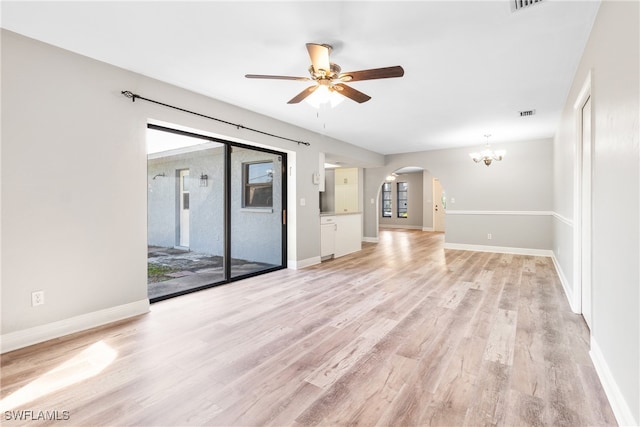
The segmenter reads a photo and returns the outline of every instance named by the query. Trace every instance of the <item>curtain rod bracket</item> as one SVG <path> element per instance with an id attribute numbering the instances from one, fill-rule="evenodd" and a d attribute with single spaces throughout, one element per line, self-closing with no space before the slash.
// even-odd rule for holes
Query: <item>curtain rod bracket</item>
<path id="1" fill-rule="evenodd" d="M 135 102 L 136 98 L 139 97 L 139 96 L 135 94 L 130 91 L 122 91 L 121 94 L 122 94 L 126 97 L 132 99 L 132 102 Z"/>

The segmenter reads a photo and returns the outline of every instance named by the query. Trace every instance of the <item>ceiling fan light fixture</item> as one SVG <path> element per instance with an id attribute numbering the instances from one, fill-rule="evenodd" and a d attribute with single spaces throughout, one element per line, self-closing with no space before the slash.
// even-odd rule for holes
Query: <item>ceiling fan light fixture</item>
<path id="1" fill-rule="evenodd" d="M 340 104 L 344 100 L 344 96 L 340 95 L 335 89 L 330 86 L 322 84 L 319 84 L 316 90 L 304 100 L 307 102 L 307 103 L 317 109 L 327 105 L 333 108 Z"/>
<path id="2" fill-rule="evenodd" d="M 327 44 L 307 43 L 306 45 L 311 64 L 308 70 L 310 77 L 301 77 L 277 75 L 245 74 L 246 78 L 286 80 L 314 81 L 316 84 L 302 91 L 287 102 L 289 104 L 296 104 L 307 98 L 310 104 L 318 108 L 323 103 L 328 103 L 333 107 L 339 104 L 346 97 L 358 103 L 368 102 L 372 97 L 345 84 L 345 82 L 382 79 L 404 76 L 404 69 L 400 66 L 395 66 L 347 72 L 342 75 L 340 66 L 329 61 L 329 56 L 333 47 Z M 319 101 L 309 99 L 312 94 L 321 93 L 318 89 L 324 86 L 329 95 L 318 95 Z"/>
<path id="3" fill-rule="evenodd" d="M 327 169 L 332 169 L 339 168 L 340 166 L 340 164 L 336 163 L 331 163 L 325 162 L 324 164 L 324 168 Z"/>

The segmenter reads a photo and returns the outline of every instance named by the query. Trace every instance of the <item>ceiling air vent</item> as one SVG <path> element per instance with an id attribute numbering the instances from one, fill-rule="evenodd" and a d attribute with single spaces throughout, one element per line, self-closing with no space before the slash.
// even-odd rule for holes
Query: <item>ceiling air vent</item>
<path id="1" fill-rule="evenodd" d="M 542 0 L 510 0 L 511 8 L 512 12 L 514 12 L 518 10 L 525 9 L 542 2 Z"/>
<path id="2" fill-rule="evenodd" d="M 526 117 L 535 115 L 535 110 L 527 110 L 525 111 L 519 111 L 519 116 L 522 117 Z"/>

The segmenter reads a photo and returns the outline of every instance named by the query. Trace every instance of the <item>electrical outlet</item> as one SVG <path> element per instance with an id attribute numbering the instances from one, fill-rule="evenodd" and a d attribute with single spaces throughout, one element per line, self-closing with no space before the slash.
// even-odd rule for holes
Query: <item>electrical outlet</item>
<path id="1" fill-rule="evenodd" d="M 490 240 L 492 239 L 492 234 L 490 233 L 487 234 L 487 239 Z"/>
<path id="2" fill-rule="evenodd" d="M 42 291 L 36 291 L 32 292 L 32 307 L 38 306 L 44 304 L 44 291 L 40 290 Z"/>

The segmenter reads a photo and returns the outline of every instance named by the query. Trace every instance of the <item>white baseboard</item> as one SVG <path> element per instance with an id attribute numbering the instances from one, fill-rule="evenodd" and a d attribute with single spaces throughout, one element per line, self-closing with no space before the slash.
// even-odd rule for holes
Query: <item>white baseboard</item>
<path id="1" fill-rule="evenodd" d="M 321 263 L 321 257 L 319 256 L 315 256 L 317 257 L 313 257 L 306 259 L 298 261 L 294 260 L 288 260 L 287 263 L 287 268 L 293 269 L 295 270 L 303 268 Z"/>
<path id="2" fill-rule="evenodd" d="M 366 237 L 366 236 L 362 238 L 363 243 L 364 242 L 373 243 L 377 243 L 379 242 L 379 238 L 377 237 Z"/>
<path id="3" fill-rule="evenodd" d="M 414 225 L 388 224 L 380 224 L 379 227 L 383 229 L 385 228 L 390 229 L 406 229 L 421 230 L 424 228 L 421 226 Z"/>
<path id="4" fill-rule="evenodd" d="M 596 341 L 592 335 L 591 340 L 591 346 L 590 355 L 599 378 L 613 411 L 617 421 L 620 426 L 636 426 L 640 425 L 634 416 L 616 382 L 612 375 L 607 363 Z"/>
<path id="5" fill-rule="evenodd" d="M 471 210 L 446 210 L 446 215 L 495 215 L 518 216 L 550 216 L 555 214 L 551 211 L 505 211 Z"/>
<path id="6" fill-rule="evenodd" d="M 27 329 L 6 334 L 0 336 L 0 353 L 4 353 L 63 336 L 78 332 L 149 312 L 149 300 L 145 299 L 134 302 L 89 313 L 43 325 L 34 327 Z"/>
<path id="7" fill-rule="evenodd" d="M 434 231 L 433 227 L 422 227 L 422 231 L 428 232 L 432 232 Z"/>
<path id="8" fill-rule="evenodd" d="M 507 247 L 465 244 L 451 243 L 444 243 L 444 249 L 464 250 L 480 252 L 485 252 L 502 253 L 520 255 L 528 255 L 537 256 L 552 257 L 552 250 Z"/>
<path id="9" fill-rule="evenodd" d="M 581 308 L 576 304 L 575 297 L 572 292 L 570 292 L 568 287 L 569 283 L 565 276 L 561 267 L 553 252 L 552 257 L 553 263 L 559 278 L 565 294 L 571 309 L 573 313 L 581 314 Z"/>

